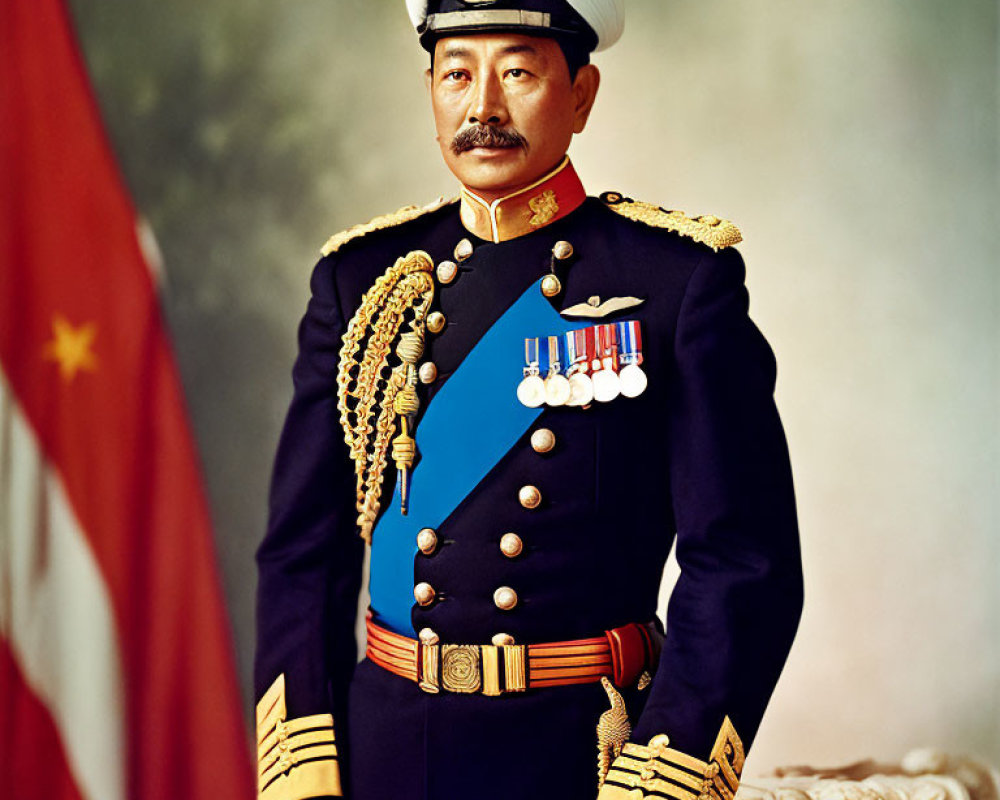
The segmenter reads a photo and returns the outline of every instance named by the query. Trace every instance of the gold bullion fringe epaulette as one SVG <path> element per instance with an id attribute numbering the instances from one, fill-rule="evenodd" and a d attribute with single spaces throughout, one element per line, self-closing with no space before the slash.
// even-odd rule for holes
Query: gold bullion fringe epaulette
<path id="1" fill-rule="evenodd" d="M 258 763 L 258 800 L 300 800 L 323 796 L 342 796 L 342 792 L 332 714 L 321 714 L 286 720 L 285 678 L 283 673 L 266 692 L 256 707 L 256 732 Z"/>
<path id="2" fill-rule="evenodd" d="M 433 212 L 457 201 L 457 197 L 446 199 L 443 195 L 433 202 L 424 206 L 408 205 L 388 214 L 377 216 L 366 223 L 355 225 L 330 237 L 321 249 L 322 256 L 326 256 L 336 251 L 346 243 L 354 239 L 376 231 L 396 226 Z"/>
<path id="3" fill-rule="evenodd" d="M 633 800 L 640 796 L 644 798 L 668 798 L 672 800 L 733 800 L 737 791 L 745 759 L 744 747 L 730 720 L 726 716 L 711 752 L 708 763 L 669 747 L 669 738 L 664 735 L 655 736 L 647 746 L 630 743 L 626 744 L 612 765 L 601 787 L 598 800 Z"/>
<path id="4" fill-rule="evenodd" d="M 652 204 L 627 198 L 616 192 L 605 192 L 599 197 L 611 210 L 627 218 L 654 227 L 670 230 L 704 244 L 716 251 L 735 245 L 742 241 L 742 234 L 736 225 L 730 221 L 711 215 L 692 217 L 679 210 L 668 210 Z"/>
<path id="5" fill-rule="evenodd" d="M 423 356 L 427 313 L 434 295 L 433 260 L 424 251 L 413 251 L 396 261 L 364 295 L 343 336 L 337 377 L 340 420 L 355 465 L 357 522 L 362 537 L 370 544 L 372 528 L 380 510 L 380 498 L 389 445 L 392 439 L 392 456 L 398 470 L 404 514 L 407 501 L 408 472 L 413 464 L 416 450 L 411 428 L 419 407 L 416 363 Z M 398 363 L 388 370 L 394 342 Z M 409 329 L 400 334 L 401 326 L 408 319 Z M 399 434 L 391 439 L 399 422 Z"/>

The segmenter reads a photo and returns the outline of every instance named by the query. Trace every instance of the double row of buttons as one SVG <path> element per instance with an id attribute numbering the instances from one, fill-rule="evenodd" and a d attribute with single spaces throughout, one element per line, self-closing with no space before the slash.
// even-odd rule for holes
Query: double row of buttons
<path id="1" fill-rule="evenodd" d="M 473 249 L 471 243 L 464 238 L 455 248 L 455 261 L 443 261 L 436 267 L 436 276 L 441 284 L 448 285 L 458 276 L 458 265 L 454 262 L 462 262 L 471 257 Z M 539 428 L 532 433 L 529 441 L 536 453 L 548 453 L 555 447 L 555 434 L 549 428 Z M 516 532 L 506 532 L 500 539 L 499 546 L 501 553 L 508 558 L 516 558 L 523 552 L 524 542 Z M 439 542 L 437 533 L 433 528 L 425 527 L 418 532 L 416 539 L 417 547 L 423 555 L 431 556 L 436 552 Z M 518 605 L 517 591 L 508 586 L 501 586 L 494 591 L 493 600 L 496 607 L 504 611 L 510 611 Z M 532 485 L 524 485 L 518 491 L 518 501 L 525 509 L 535 509 L 542 503 L 542 496 L 539 489 Z M 414 596 L 418 605 L 425 607 L 433 603 L 438 593 L 429 582 L 419 582 L 414 588 Z M 433 333 L 440 333 L 446 326 L 445 316 L 439 311 L 434 311 L 427 316 L 427 329 Z M 432 383 L 437 378 L 437 368 L 432 361 L 422 363 L 418 373 L 421 381 L 426 384 Z M 500 633 L 493 636 L 492 643 L 497 646 L 514 644 L 514 639 L 508 634 Z M 437 638 L 436 632 L 426 627 L 419 635 L 426 645 Z"/>
<path id="2" fill-rule="evenodd" d="M 537 453 L 547 453 L 555 447 L 555 434 L 548 428 L 538 428 L 531 436 L 531 446 Z M 499 545 L 501 553 L 508 558 L 515 558 L 523 552 L 524 544 L 520 536 L 514 532 L 507 532 L 501 537 Z M 431 555 L 436 551 L 438 544 L 437 532 L 433 528 L 425 527 L 418 532 L 416 541 L 419 550 L 426 555 Z M 500 610 L 511 610 L 519 603 L 515 589 L 502 585 L 494 593 L 494 603 Z M 527 509 L 534 509 L 540 505 L 542 497 L 539 489 L 531 484 L 520 488 L 518 495 L 520 504 Z M 426 582 L 420 582 L 414 588 L 414 596 L 418 605 L 427 606 L 433 602 L 436 596 L 436 591 L 432 585 Z"/>

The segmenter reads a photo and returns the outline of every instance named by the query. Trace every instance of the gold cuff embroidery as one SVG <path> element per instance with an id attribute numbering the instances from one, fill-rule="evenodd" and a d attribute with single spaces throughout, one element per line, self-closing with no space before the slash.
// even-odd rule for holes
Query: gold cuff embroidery
<path id="1" fill-rule="evenodd" d="M 711 754 L 706 783 L 703 788 L 702 797 L 709 795 L 717 800 L 733 800 L 738 788 L 745 760 L 745 753 L 742 743 L 727 715 L 722 725 Z"/>
<path id="2" fill-rule="evenodd" d="M 276 680 L 259 701 L 256 711 L 256 724 L 258 764 L 258 800 L 303 800 L 320 796 L 342 796 L 332 714 L 318 714 L 286 721 L 287 714 L 284 673 Z"/>
<path id="3" fill-rule="evenodd" d="M 302 800 L 325 796 L 342 796 L 339 769 L 335 758 L 299 764 L 285 775 L 277 779 L 259 794 L 259 800 Z"/>
<path id="4" fill-rule="evenodd" d="M 648 797 L 666 797 L 672 800 L 734 800 L 745 759 L 744 748 L 730 720 L 726 716 L 714 745 L 708 763 L 669 747 L 667 736 L 657 736 L 646 746 L 631 743 L 625 744 L 619 756 L 614 761 L 600 789 L 599 800 L 637 800 Z"/>

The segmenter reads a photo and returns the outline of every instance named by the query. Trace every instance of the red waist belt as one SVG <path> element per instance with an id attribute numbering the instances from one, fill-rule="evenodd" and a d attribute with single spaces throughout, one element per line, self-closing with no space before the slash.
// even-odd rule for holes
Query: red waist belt
<path id="1" fill-rule="evenodd" d="M 631 624 L 608 631 L 602 637 L 523 645 L 482 645 L 427 643 L 398 634 L 381 627 L 367 619 L 367 656 L 371 661 L 392 673 L 418 683 L 425 692 L 436 693 L 442 690 L 460 693 L 480 693 L 491 696 L 533 688 L 595 682 L 607 675 L 619 688 L 634 684 L 643 672 L 653 670 L 659 649 L 659 634 L 652 625 Z"/>

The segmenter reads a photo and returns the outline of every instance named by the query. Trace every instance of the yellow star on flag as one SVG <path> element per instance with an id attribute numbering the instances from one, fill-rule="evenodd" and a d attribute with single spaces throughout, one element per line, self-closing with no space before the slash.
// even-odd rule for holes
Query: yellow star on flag
<path id="1" fill-rule="evenodd" d="M 63 380 L 68 383 L 81 371 L 94 372 L 97 367 L 97 359 L 91 347 L 97 332 L 96 324 L 91 322 L 75 328 L 63 315 L 55 314 L 52 321 L 53 340 L 47 343 L 44 350 L 44 358 L 57 362 Z"/>

